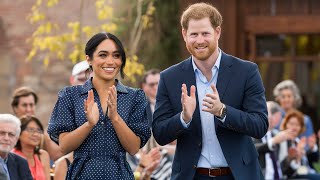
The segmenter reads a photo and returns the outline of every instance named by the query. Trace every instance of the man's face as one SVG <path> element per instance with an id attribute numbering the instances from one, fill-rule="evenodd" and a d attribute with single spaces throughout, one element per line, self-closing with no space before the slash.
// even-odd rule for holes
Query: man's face
<path id="1" fill-rule="evenodd" d="M 1 124 L 0 122 L 0 153 L 1 157 L 4 157 L 13 149 L 17 142 L 19 136 L 17 136 L 17 128 L 15 124 L 6 122 L 2 122 Z"/>
<path id="2" fill-rule="evenodd" d="M 143 89 L 147 97 L 151 99 L 155 99 L 156 97 L 158 86 L 158 85 L 160 78 L 160 74 L 152 74 L 148 75 L 146 79 L 146 83 L 143 84 Z"/>
<path id="3" fill-rule="evenodd" d="M 24 115 L 34 115 L 35 113 L 35 108 L 36 108 L 34 96 L 31 94 L 27 96 L 23 96 L 19 98 L 19 101 L 17 106 L 13 108 L 14 110 L 15 115 L 18 117 L 20 117 Z"/>
<path id="4" fill-rule="evenodd" d="M 90 75 L 89 68 L 87 71 L 83 71 L 76 75 L 72 77 L 72 79 L 70 81 L 71 85 L 82 85 L 86 82 Z"/>
<path id="5" fill-rule="evenodd" d="M 218 46 L 218 42 L 220 35 L 221 30 L 220 26 L 219 26 L 214 29 L 211 24 L 209 18 L 207 17 L 208 18 L 198 19 L 200 20 L 190 19 L 189 21 L 188 28 L 187 30 L 183 29 L 182 32 L 184 40 L 186 44 L 186 46 L 190 54 L 192 54 L 197 60 L 204 61 L 206 60 L 217 50 Z"/>

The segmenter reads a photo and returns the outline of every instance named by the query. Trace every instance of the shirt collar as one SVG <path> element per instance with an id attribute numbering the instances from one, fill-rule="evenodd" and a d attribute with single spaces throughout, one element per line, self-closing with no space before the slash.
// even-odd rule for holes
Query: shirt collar
<path id="1" fill-rule="evenodd" d="M 3 161 L 6 165 L 8 161 L 8 157 L 4 159 L 1 157 L 0 156 L 0 161 Z"/>
<path id="2" fill-rule="evenodd" d="M 212 73 L 214 69 L 216 66 L 217 70 L 219 70 L 221 59 L 222 54 L 220 48 L 218 49 L 219 53 L 218 56 L 214 65 L 212 68 Z M 199 70 L 194 61 L 193 55 L 192 57 L 192 67 L 193 65 L 194 72 L 199 71 Z"/>
<path id="3" fill-rule="evenodd" d="M 89 90 L 94 89 L 96 88 L 93 87 L 92 80 L 93 78 L 92 77 L 88 79 L 85 83 L 85 84 L 82 85 L 82 93 L 80 94 L 86 94 Z M 116 83 L 116 88 L 117 92 L 124 93 L 128 93 L 128 92 L 125 86 L 117 79 L 115 79 Z"/>

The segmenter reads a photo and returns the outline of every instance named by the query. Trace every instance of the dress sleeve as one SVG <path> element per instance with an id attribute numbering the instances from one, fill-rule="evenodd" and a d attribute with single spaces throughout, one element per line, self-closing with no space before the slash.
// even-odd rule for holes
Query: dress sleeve
<path id="1" fill-rule="evenodd" d="M 136 135 L 140 137 L 141 141 L 140 148 L 142 148 L 146 143 L 149 139 L 151 135 L 151 131 L 149 126 L 148 123 L 147 114 L 146 112 L 147 100 L 143 91 L 141 90 L 137 90 L 136 97 L 132 100 L 134 101 L 132 110 L 129 117 L 128 126 Z"/>
<path id="2" fill-rule="evenodd" d="M 62 133 L 66 132 L 70 132 L 76 129 L 74 110 L 71 89 L 67 87 L 66 87 L 60 91 L 58 95 L 58 99 L 56 103 L 50 118 L 48 126 L 48 133 L 50 136 L 50 138 L 58 144 L 59 140 L 59 135 Z"/>

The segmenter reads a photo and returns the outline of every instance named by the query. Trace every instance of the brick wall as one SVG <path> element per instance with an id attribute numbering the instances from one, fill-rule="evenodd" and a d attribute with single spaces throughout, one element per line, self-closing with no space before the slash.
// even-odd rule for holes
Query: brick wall
<path id="1" fill-rule="evenodd" d="M 12 92 L 16 88 L 25 85 L 32 87 L 39 95 L 39 101 L 36 114 L 46 127 L 52 110 L 57 98 L 58 91 L 63 87 L 69 84 L 69 77 L 71 73 L 72 64 L 69 60 L 60 61 L 58 60 L 52 61 L 47 69 L 43 66 L 41 60 L 34 60 L 30 62 L 26 62 L 27 54 L 31 47 L 26 41 L 31 35 L 35 27 L 29 24 L 26 19 L 32 5 L 37 0 L 0 0 L 0 7 L 0 82 L 1 86 L 0 99 L 0 113 L 12 113 L 10 105 Z M 77 20 L 80 7 L 74 4 L 77 1 L 67 0 L 60 1 L 59 8 L 50 9 L 46 10 L 50 18 L 53 19 L 62 24 L 62 30 L 67 30 L 66 25 L 67 21 Z M 84 6 L 84 21 L 88 24 L 93 24 L 101 23 L 96 21 L 95 15 L 94 2 L 92 1 L 85 1 Z"/>

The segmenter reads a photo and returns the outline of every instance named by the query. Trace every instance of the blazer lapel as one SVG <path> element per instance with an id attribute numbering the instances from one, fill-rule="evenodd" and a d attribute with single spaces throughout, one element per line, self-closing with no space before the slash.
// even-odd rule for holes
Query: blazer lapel
<path id="1" fill-rule="evenodd" d="M 229 82 L 232 76 L 231 65 L 232 67 L 232 61 L 230 57 L 223 52 L 222 51 L 222 55 L 219 70 L 217 82 L 217 84 L 216 86 L 219 93 L 219 95 L 221 102 L 223 102 L 225 93 L 226 90 Z"/>
<path id="2" fill-rule="evenodd" d="M 185 61 L 184 66 L 182 66 L 183 72 L 185 75 L 185 79 L 183 80 L 187 87 L 189 95 L 190 95 L 190 88 L 192 85 L 196 86 L 196 79 L 194 71 L 192 64 L 192 59 L 191 57 Z M 202 137 L 201 124 L 200 113 L 199 106 L 199 102 L 197 90 L 196 88 L 196 107 L 192 120 L 191 125 L 195 127 L 196 131 L 196 134 L 200 137 Z"/>
<path id="3" fill-rule="evenodd" d="M 8 155 L 8 170 L 10 175 L 10 179 L 19 179 L 18 174 L 17 167 L 14 156 L 10 153 Z"/>

